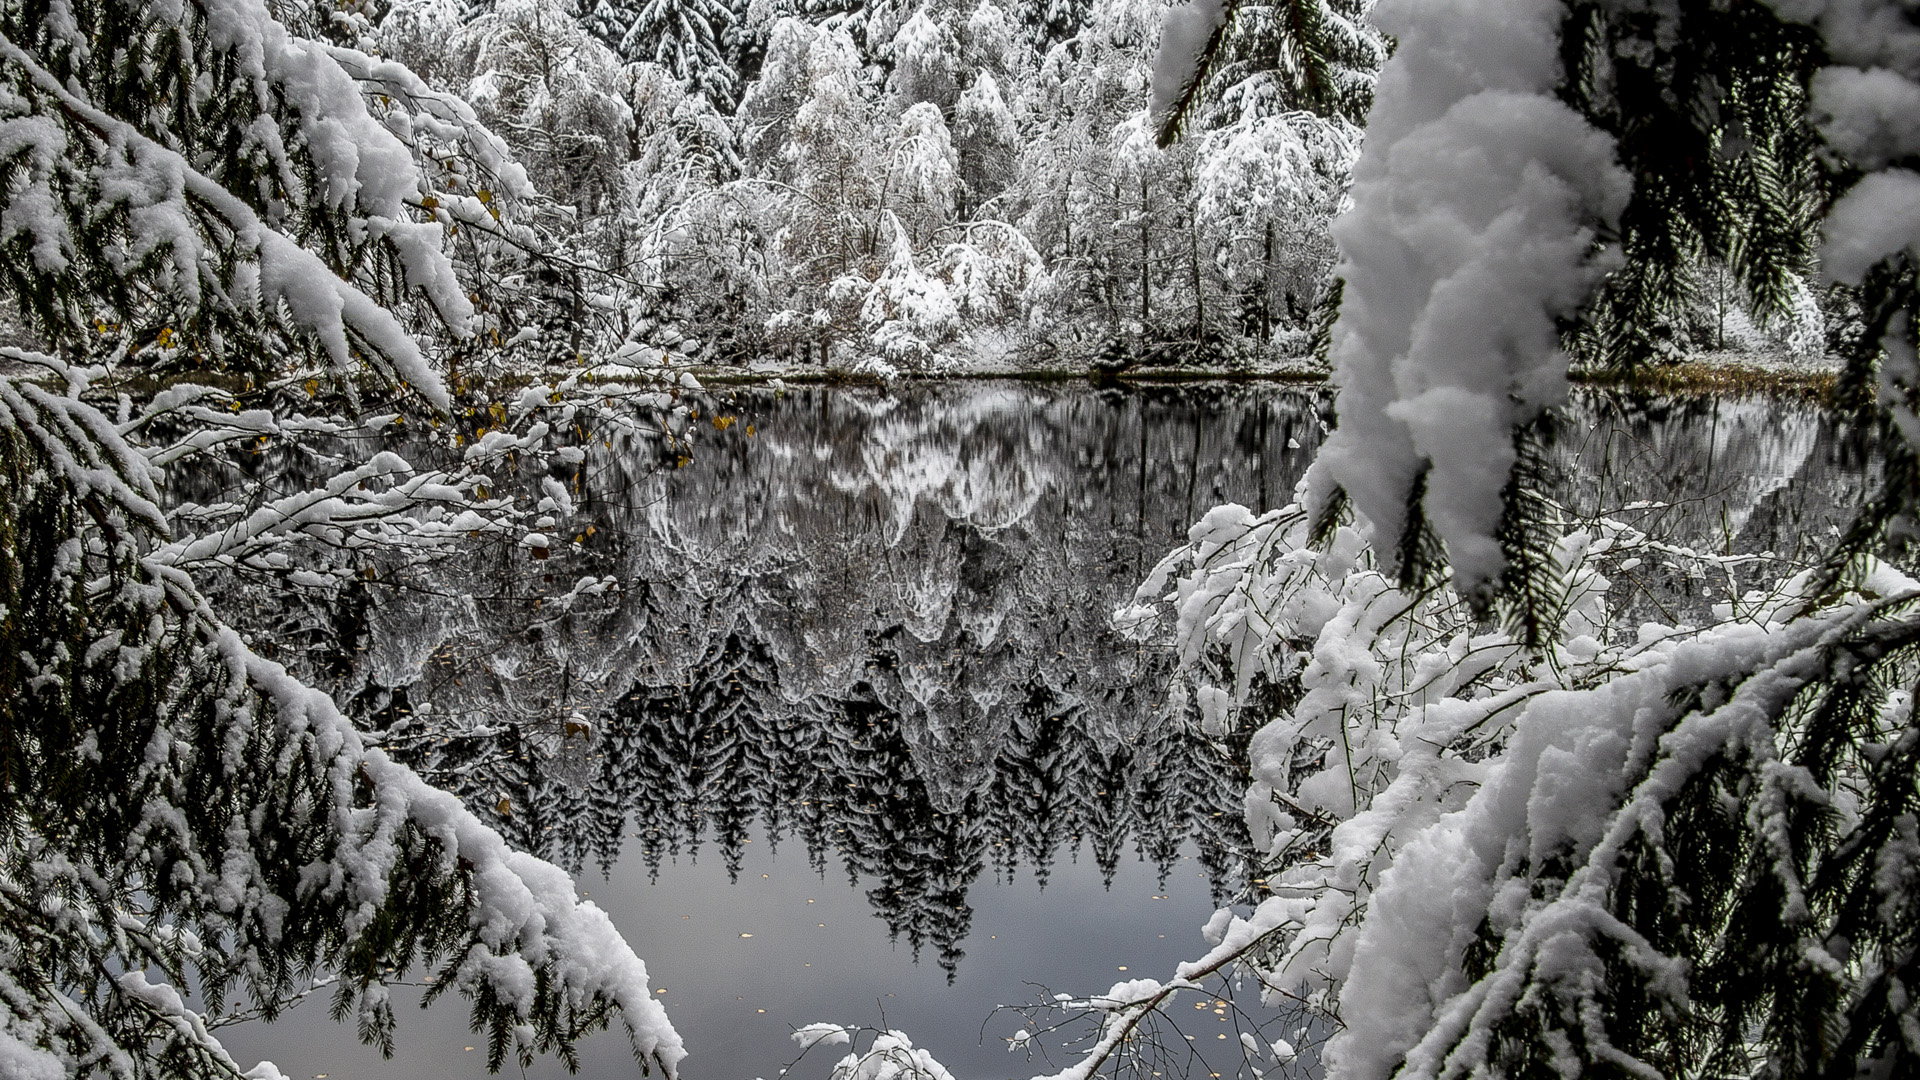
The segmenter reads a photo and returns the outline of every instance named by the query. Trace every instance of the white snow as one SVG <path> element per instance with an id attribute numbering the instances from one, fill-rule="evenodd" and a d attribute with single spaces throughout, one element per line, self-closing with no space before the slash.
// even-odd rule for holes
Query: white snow
<path id="1" fill-rule="evenodd" d="M 1425 509 L 1447 549 L 1456 580 L 1470 591 L 1498 573 L 1503 559 L 1492 537 L 1512 456 L 1508 432 L 1563 397 L 1566 364 L 1553 319 L 1579 307 L 1608 263 L 1590 256 L 1596 225 L 1617 216 L 1629 193 L 1629 180 L 1613 161 L 1611 140 L 1552 96 L 1558 76 L 1557 33 L 1565 9 L 1553 0 L 1384 0 L 1373 17 L 1400 44 L 1382 72 L 1352 190 L 1353 207 L 1334 226 L 1346 289 L 1332 344 L 1339 424 L 1313 466 L 1315 504 L 1338 486 L 1349 492 L 1374 544 L 1390 547 L 1398 540 L 1416 474 L 1431 461 Z"/>
<path id="2" fill-rule="evenodd" d="M 907 1035 L 899 1030 L 890 1030 L 875 1035 L 867 1051 L 850 1053 L 837 1063 L 830 1080 L 954 1080 L 952 1074 L 925 1049 L 915 1047 Z"/>
<path id="3" fill-rule="evenodd" d="M 847 1045 L 852 1037 L 844 1026 L 828 1023 L 815 1023 L 798 1028 L 791 1034 L 791 1038 L 804 1050 L 821 1045 Z"/>
<path id="4" fill-rule="evenodd" d="M 1189 82 L 1197 76 L 1202 52 L 1209 39 L 1226 22 L 1227 10 L 1224 0 L 1188 0 L 1166 11 L 1152 73 L 1149 106 L 1151 114 L 1156 117 L 1164 116 Z"/>
<path id="5" fill-rule="evenodd" d="M 1815 74 L 1811 95 L 1819 112 L 1815 119 L 1829 144 L 1860 167 L 1869 170 L 1884 169 L 1890 161 L 1920 152 L 1920 84 L 1883 67 L 1868 70 L 1832 65 Z"/>

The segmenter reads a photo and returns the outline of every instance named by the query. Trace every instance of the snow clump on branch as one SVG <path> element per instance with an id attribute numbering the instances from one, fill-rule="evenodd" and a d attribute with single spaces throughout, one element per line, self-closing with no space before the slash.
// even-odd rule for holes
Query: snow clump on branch
<path id="1" fill-rule="evenodd" d="M 1352 192 L 1353 208 L 1333 226 L 1346 287 L 1332 350 L 1340 423 L 1313 467 L 1313 502 L 1322 505 L 1338 486 L 1350 495 L 1375 546 L 1390 551 L 1408 524 L 1408 503 L 1426 471 L 1424 515 L 1447 546 L 1455 578 L 1469 592 L 1483 589 L 1502 570 L 1503 556 L 1493 536 L 1503 509 L 1502 492 L 1516 458 L 1507 434 L 1563 398 L 1567 359 L 1559 348 L 1555 318 L 1576 312 L 1611 262 L 1594 256 L 1595 226 L 1613 220 L 1626 205 L 1631 181 L 1613 160 L 1612 141 L 1552 95 L 1559 76 L 1558 29 L 1565 10 L 1556 0 L 1384 0 L 1373 17 L 1400 44 L 1381 74 Z"/>

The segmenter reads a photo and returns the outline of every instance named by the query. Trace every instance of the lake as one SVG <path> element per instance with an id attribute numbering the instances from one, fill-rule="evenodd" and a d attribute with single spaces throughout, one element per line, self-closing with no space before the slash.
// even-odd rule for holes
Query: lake
<path id="1" fill-rule="evenodd" d="M 485 544 L 422 570 L 378 564 L 342 606 L 310 611 L 259 590 L 226 593 L 257 648 L 332 691 L 392 749 L 491 818 L 512 841 L 570 868 L 643 957 L 688 1047 L 687 1080 L 773 1078 L 797 1052 L 787 1033 L 815 1020 L 902 1028 L 962 1077 L 1027 1077 L 1060 1068 L 1063 1036 L 1035 1040 L 1055 1064 L 1007 1050 L 1026 1018 L 1000 1008 L 1170 972 L 1207 948 L 1198 927 L 1249 888 L 1238 740 L 1210 741 L 1167 707 L 1168 657 L 1113 634 L 1106 618 L 1206 509 L 1226 501 L 1266 510 L 1286 503 L 1324 434 L 1325 394 L 1271 383 L 1099 389 L 1085 385 L 959 382 L 876 388 L 725 389 L 706 394 L 698 442 L 635 434 L 591 454 L 566 528 L 581 544 L 542 560 L 511 544 Z M 1874 476 L 1870 453 L 1814 408 L 1764 401 L 1627 402 L 1586 392 L 1568 412 L 1555 441 L 1561 499 L 1585 512 L 1604 508 L 1677 543 L 1797 560 L 1816 555 L 1851 515 Z M 468 1077 L 486 1073 L 458 1002 L 401 1012 L 397 1057 L 387 1062 L 327 1017 L 324 991 L 274 1025 L 242 1024 L 220 1033 L 240 1061 L 273 1058 L 290 1077 Z M 1202 1074 L 1241 1067 L 1234 1010 L 1201 1009 L 1163 1038 L 1191 1043 Z M 1716 583 L 1676 578 L 1633 593 L 1650 618 L 1680 619 L 1711 602 Z M 292 456 L 245 476 L 199 478 L 189 497 L 298 477 L 324 464 Z M 583 1075 L 632 1074 L 623 1038 L 589 1040 Z M 822 1078 L 840 1051 L 821 1049 L 791 1075 Z M 528 1075 L 566 1075 L 545 1060 Z"/>

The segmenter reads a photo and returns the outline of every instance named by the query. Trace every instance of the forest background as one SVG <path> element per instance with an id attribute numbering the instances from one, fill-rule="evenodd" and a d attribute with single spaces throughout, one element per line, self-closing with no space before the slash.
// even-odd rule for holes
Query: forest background
<path id="1" fill-rule="evenodd" d="M 357 48 L 401 60 L 437 88 L 463 96 L 511 148 L 552 210 L 558 251 L 583 269 L 583 301 L 616 310 L 626 338 L 702 362 L 868 373 L 1151 365 L 1316 370 L 1337 299 L 1330 223 L 1346 198 L 1374 80 L 1389 48 L 1358 0 L 1301 0 L 1223 5 L 1161 27 L 1173 5 L 1151 0 L 1052 0 L 1041 4 L 811 0 L 518 0 L 477 6 L 450 0 L 349 4 L 333 24 Z M 1753 296 L 1726 243 L 1688 243 L 1674 274 L 1640 310 L 1633 362 L 1726 351 L 1817 361 L 1858 312 L 1818 281 L 1810 258 L 1786 278 L 1787 295 Z M 1784 169 L 1775 198 L 1803 235 L 1815 229 L 1809 178 Z M 543 339 L 558 355 L 581 348 L 576 332 Z M 1585 359 L 1616 364 L 1622 350 L 1595 345 Z"/>
<path id="2" fill-rule="evenodd" d="M 1325 325 L 1339 419 L 1293 504 L 1265 515 L 1220 507 L 1154 573 L 1121 622 L 1182 657 L 1197 724 L 1248 738 L 1247 819 L 1271 868 L 1257 909 L 1216 920 L 1217 950 L 1165 983 L 1135 979 L 1087 1002 L 1098 1036 L 1071 1076 L 1088 1076 L 1169 998 L 1230 969 L 1311 1011 L 1337 1076 L 1617 1075 L 1910 1075 L 1920 1059 L 1920 731 L 1914 708 L 1920 585 L 1904 573 L 1920 489 L 1913 333 L 1920 202 L 1920 28 L 1897 2 L 1390 1 L 1369 14 L 1330 4 L 999 10 L 443 7 L 39 0 L 0 5 L 0 279 L 24 322 L 0 376 L 0 691 L 0 1063 L 16 1075 L 241 1075 L 208 1024 L 237 1010 L 268 1017 L 318 991 L 373 1044 L 393 1039 L 389 979 L 423 961 L 470 1002 L 493 1065 L 556 1053 L 617 1018 L 642 1062 L 672 1074 L 684 1052 L 631 949 L 559 869 L 527 856 L 239 633 L 206 586 L 251 585 L 316 618 L 392 567 L 450 558 L 478 539 L 541 559 L 567 548 L 581 463 L 629 439 L 680 454 L 705 432 L 682 361 L 788 352 L 879 374 L 938 363 L 968 339 L 1110 353 L 1243 339 L 1293 355 Z M 1844 362 L 1835 399 L 1883 449 L 1882 485 L 1819 563 L 1786 575 L 1665 544 L 1613 520 L 1580 521 L 1542 495 L 1541 458 L 1570 358 L 1631 367 L 1694 342 L 1701 296 L 1716 303 L 1715 344 L 1739 311 L 1803 354 L 1831 345 Z M 1711 568 L 1740 589 L 1703 625 L 1634 623 L 1612 584 L 1646 557 Z M 248 475 L 258 454 L 286 451 L 326 463 L 314 485 L 201 505 L 166 497 L 183 476 Z M 605 594 L 620 583 L 581 578 L 556 603 Z M 843 1074 L 895 1060 L 875 1042 Z M 398 453 L 423 428 L 421 467 Z"/>

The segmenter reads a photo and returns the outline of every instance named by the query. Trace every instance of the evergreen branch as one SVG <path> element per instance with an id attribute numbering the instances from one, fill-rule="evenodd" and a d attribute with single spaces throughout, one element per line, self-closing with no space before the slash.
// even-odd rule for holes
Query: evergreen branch
<path id="1" fill-rule="evenodd" d="M 1503 512 L 1495 534 L 1505 560 L 1499 591 L 1506 610 L 1504 619 L 1509 632 L 1529 650 L 1542 649 L 1563 622 L 1559 615 L 1566 590 L 1565 571 L 1554 554 L 1565 527 L 1560 509 L 1546 494 L 1553 485 L 1552 465 L 1547 453 L 1554 428 L 1553 414 L 1545 413 L 1535 421 L 1516 429 L 1512 435 L 1515 459 L 1502 496 Z"/>
<path id="2" fill-rule="evenodd" d="M 1190 67 L 1172 101 L 1158 121 L 1154 143 L 1164 150 L 1178 140 L 1191 115 L 1198 107 L 1203 92 L 1210 80 L 1217 64 L 1221 62 L 1229 35 L 1242 0 L 1218 0 L 1222 9 L 1220 21 L 1212 30 Z M 1293 0 L 1297 3 L 1313 0 Z"/>
<path id="3" fill-rule="evenodd" d="M 134 127 L 76 97 L 28 53 L 0 31 L 0 57 L 26 73 L 32 85 L 56 103 L 61 111 L 116 147 L 132 148 L 140 159 L 180 187 L 186 196 L 217 215 L 259 262 L 262 299 L 283 304 L 294 319 L 322 342 L 338 370 L 347 373 L 354 350 L 348 337 L 385 361 L 384 371 L 420 393 L 432 405 L 445 411 L 452 401 L 415 342 L 393 316 L 362 291 L 336 276 L 319 257 L 265 222 L 239 197 L 189 164 L 181 154 L 147 137 Z M 197 263 L 199 252 L 178 252 Z"/>

